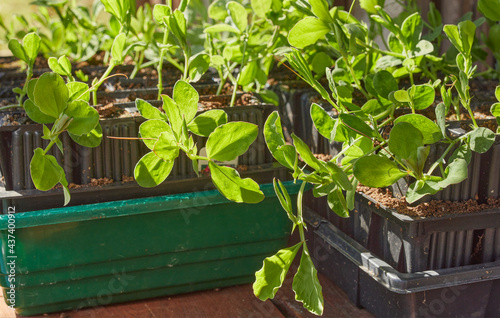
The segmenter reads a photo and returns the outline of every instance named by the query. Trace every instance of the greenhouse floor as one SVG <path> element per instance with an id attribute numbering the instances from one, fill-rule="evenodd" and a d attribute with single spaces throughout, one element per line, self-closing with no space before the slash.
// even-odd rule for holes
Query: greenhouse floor
<path id="1" fill-rule="evenodd" d="M 286 279 L 284 286 L 277 294 L 273 301 L 260 302 L 253 294 L 251 285 L 243 285 L 179 295 L 151 299 L 66 312 L 41 315 L 34 317 L 47 318 L 105 318 L 109 317 L 124 318 L 164 318 L 169 317 L 232 318 L 243 317 L 247 318 L 288 317 L 296 318 L 303 317 L 318 317 L 309 313 L 298 303 L 294 299 L 294 294 L 291 288 L 291 279 Z M 373 317 L 365 310 L 359 309 L 349 302 L 345 293 L 323 276 L 319 275 L 323 290 L 325 307 L 323 317 L 348 318 L 364 318 Z M 0 318 L 22 317 L 15 314 L 2 300 L 0 304 Z"/>

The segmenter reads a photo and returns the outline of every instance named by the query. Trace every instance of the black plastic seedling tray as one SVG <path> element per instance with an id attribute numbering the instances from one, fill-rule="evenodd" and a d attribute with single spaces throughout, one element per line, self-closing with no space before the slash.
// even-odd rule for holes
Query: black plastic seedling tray
<path id="1" fill-rule="evenodd" d="M 500 317 L 500 261 L 454 268 L 423 271 L 412 273 L 402 273 L 361 245 L 314 212 L 305 208 L 305 218 L 310 227 L 307 233 L 309 248 L 317 269 L 345 291 L 352 302 L 358 306 L 366 309 L 377 317 Z"/>

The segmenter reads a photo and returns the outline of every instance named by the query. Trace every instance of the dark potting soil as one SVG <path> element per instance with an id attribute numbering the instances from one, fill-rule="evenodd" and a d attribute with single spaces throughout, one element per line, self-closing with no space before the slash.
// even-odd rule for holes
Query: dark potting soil
<path id="1" fill-rule="evenodd" d="M 410 206 L 406 201 L 405 196 L 399 199 L 393 197 L 392 192 L 388 189 L 370 188 L 359 184 L 356 191 L 364 193 L 379 203 L 374 204 L 378 209 L 382 206 L 395 210 L 399 213 L 413 217 L 441 217 L 450 214 L 464 214 L 478 212 L 487 209 L 500 208 L 500 198 L 488 198 L 487 203 L 485 204 L 479 204 L 476 197 L 476 200 L 471 199 L 464 202 L 451 201 L 433 200 L 429 202 L 422 203 L 416 206 Z"/>

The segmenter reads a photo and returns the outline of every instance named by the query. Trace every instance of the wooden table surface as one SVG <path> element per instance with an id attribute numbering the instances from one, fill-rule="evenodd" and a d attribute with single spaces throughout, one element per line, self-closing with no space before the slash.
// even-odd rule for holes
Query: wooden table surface
<path id="1" fill-rule="evenodd" d="M 171 296 L 157 298 L 93 308 L 89 308 L 73 311 L 34 316 L 38 318 L 106 318 L 110 317 L 117 318 L 166 318 L 170 317 L 205 318 L 245 318 L 290 317 L 294 318 L 305 317 L 318 317 L 307 312 L 302 305 L 294 300 L 294 294 L 291 288 L 291 278 L 287 278 L 284 285 L 273 300 L 263 302 L 254 296 L 251 285 L 244 285 Z M 319 275 L 323 290 L 325 306 L 323 317 L 348 318 L 366 318 L 373 317 L 365 310 L 359 309 L 349 302 L 345 293 L 323 276 Z M 19 317 L 1 300 L 0 305 L 0 318 L 10 318 Z"/>

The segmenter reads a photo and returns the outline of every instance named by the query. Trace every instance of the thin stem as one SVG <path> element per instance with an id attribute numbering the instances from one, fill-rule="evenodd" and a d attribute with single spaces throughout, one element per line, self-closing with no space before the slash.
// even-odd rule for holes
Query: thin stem
<path id="1" fill-rule="evenodd" d="M 97 105 L 97 91 L 102 84 L 107 78 L 114 68 L 115 66 L 113 59 L 110 64 L 104 73 L 96 84 L 94 84 L 90 90 L 90 92 L 92 92 L 93 97 L 93 101 L 94 105 Z"/>
<path id="2" fill-rule="evenodd" d="M 162 79 L 162 75 L 163 61 L 166 50 L 164 47 L 160 48 L 160 57 L 157 68 L 158 78 L 158 86 L 157 84 L 158 90 L 158 94 L 157 99 L 160 100 L 163 87 Z M 164 33 L 163 40 L 162 44 L 164 45 L 168 42 L 168 38 L 169 34 L 168 29 L 165 27 Z M 170 6 L 171 4 L 171 0 L 170 1 Z"/>
<path id="3" fill-rule="evenodd" d="M 23 107 L 17 104 L 15 105 L 9 105 L 1 107 L 0 106 L 0 111 L 12 108 L 16 108 L 21 107 L 21 108 Z"/>
<path id="4" fill-rule="evenodd" d="M 184 61 L 185 59 L 184 67 L 183 80 L 188 80 L 189 61 L 189 59 L 188 52 L 184 51 Z"/>
<path id="5" fill-rule="evenodd" d="M 138 54 L 138 57 L 136 61 L 135 62 L 134 68 L 131 74 L 130 78 L 133 79 L 134 79 L 140 69 L 142 69 L 142 65 L 144 58 L 144 51 L 140 51 Z"/>
<path id="6" fill-rule="evenodd" d="M 54 140 L 53 138 L 43 152 L 44 156 L 48 151 L 49 150 L 50 150 L 55 143 L 57 138 L 54 138 Z"/>
<path id="7" fill-rule="evenodd" d="M 436 160 L 429 170 L 428 169 L 427 175 L 431 175 L 435 169 L 439 166 L 439 164 L 443 162 L 446 156 L 452 148 L 454 145 L 456 143 L 462 139 L 459 138 L 454 140 L 453 140 L 448 147 L 443 153 L 440 158 Z"/>
<path id="8" fill-rule="evenodd" d="M 245 56 L 247 47 L 248 39 L 248 34 L 245 34 L 244 40 L 244 44 L 241 64 L 240 65 L 240 70 L 236 79 L 236 81 L 233 81 L 233 91 L 231 100 L 230 105 L 230 107 L 233 107 L 235 102 L 237 90 L 238 88 L 238 84 L 241 74 L 243 68 L 245 63 Z"/>

